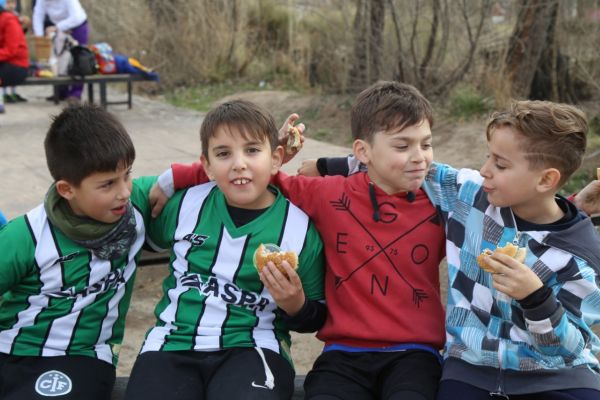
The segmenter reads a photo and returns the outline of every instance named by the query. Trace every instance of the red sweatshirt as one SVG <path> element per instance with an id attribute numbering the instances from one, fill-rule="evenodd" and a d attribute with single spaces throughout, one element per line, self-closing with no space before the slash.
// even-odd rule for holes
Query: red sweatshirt
<path id="1" fill-rule="evenodd" d="M 368 174 L 360 173 L 347 177 L 337 176 L 319 177 L 289 176 L 280 172 L 273 181 L 290 200 L 308 214 L 321 234 L 325 249 L 327 267 L 326 271 L 325 294 L 328 310 L 327 322 L 316 335 L 328 345 L 337 344 L 356 347 L 379 348 L 408 343 L 426 344 L 441 350 L 445 341 L 444 312 L 440 299 L 438 266 L 444 255 L 445 238 L 442 223 L 426 195 L 420 189 L 413 201 L 409 201 L 406 194 L 388 195 L 374 185 L 371 190 Z M 176 188 L 182 188 L 209 180 L 198 163 L 191 167 L 174 164 L 172 168 Z M 373 215 L 377 207 L 380 213 L 380 221 L 375 221 Z M 374 191 L 376 202 L 370 198 L 370 190 Z"/>
<path id="2" fill-rule="evenodd" d="M 4 11 L 0 13 L 0 62 L 5 62 L 28 69 L 29 61 L 28 49 L 22 27 L 17 17 L 12 12 Z"/>

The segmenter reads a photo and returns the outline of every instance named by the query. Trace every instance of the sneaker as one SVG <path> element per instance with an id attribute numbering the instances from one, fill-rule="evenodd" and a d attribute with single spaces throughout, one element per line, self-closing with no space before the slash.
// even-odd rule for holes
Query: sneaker
<path id="1" fill-rule="evenodd" d="M 45 100 L 50 102 L 54 102 L 54 96 L 49 96 L 45 98 Z M 64 98 L 59 96 L 58 99 L 60 101 L 62 101 L 66 99 Z"/>
<path id="2" fill-rule="evenodd" d="M 6 103 L 16 103 L 17 101 L 13 94 L 6 94 L 3 96 L 5 104 Z"/>
<path id="3" fill-rule="evenodd" d="M 5 108 L 4 104 L 0 104 L 0 114 L 4 114 L 5 112 Z"/>

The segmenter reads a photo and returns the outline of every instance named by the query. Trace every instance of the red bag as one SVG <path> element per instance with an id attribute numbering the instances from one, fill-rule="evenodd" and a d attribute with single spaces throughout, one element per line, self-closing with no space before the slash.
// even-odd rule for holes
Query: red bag
<path id="1" fill-rule="evenodd" d="M 90 46 L 90 49 L 94 52 L 99 69 L 99 73 L 104 74 L 113 74 L 117 73 L 116 63 L 113 55 L 112 48 L 108 43 L 102 42 Z"/>

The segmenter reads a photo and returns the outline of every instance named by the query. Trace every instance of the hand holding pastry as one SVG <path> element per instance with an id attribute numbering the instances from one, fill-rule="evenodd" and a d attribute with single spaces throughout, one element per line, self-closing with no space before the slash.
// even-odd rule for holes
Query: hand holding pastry
<path id="1" fill-rule="evenodd" d="M 292 251 L 287 252 L 283 252 L 276 245 L 270 244 L 261 244 L 255 252 L 254 259 L 255 266 L 259 272 L 260 280 L 270 292 L 279 308 L 285 311 L 288 315 L 292 316 L 299 312 L 304 304 L 305 300 L 302 284 L 296 270 L 298 266 L 298 259 L 296 253 Z"/>
<path id="2" fill-rule="evenodd" d="M 279 132 L 279 145 L 283 146 L 285 151 L 283 162 L 284 164 L 288 162 L 299 152 L 302 147 L 304 140 L 303 134 L 305 130 L 305 126 L 301 123 L 294 125 L 299 118 L 298 114 L 292 113 L 286 120 Z"/>
<path id="3" fill-rule="evenodd" d="M 496 253 L 505 254 L 517 260 L 521 263 L 523 263 L 525 259 L 527 251 L 527 248 L 523 247 L 518 247 L 508 242 L 504 247 L 498 247 L 493 251 L 489 249 L 485 249 L 477 258 L 477 262 L 479 266 L 487 272 L 493 273 L 497 273 L 489 263 L 488 261 L 490 256 Z"/>
<path id="4" fill-rule="evenodd" d="M 526 255 L 526 248 L 520 248 L 508 243 L 505 247 L 497 248 L 491 255 L 487 255 L 483 257 L 486 267 L 493 271 L 492 279 L 494 288 L 516 300 L 521 300 L 543 286 L 543 283 L 537 275 L 527 266 L 523 262 Z"/>

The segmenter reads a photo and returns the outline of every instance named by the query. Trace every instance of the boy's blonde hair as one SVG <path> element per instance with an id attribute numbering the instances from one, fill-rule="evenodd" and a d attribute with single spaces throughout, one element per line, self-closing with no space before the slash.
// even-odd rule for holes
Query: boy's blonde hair
<path id="1" fill-rule="evenodd" d="M 581 166 L 586 148 L 588 125 L 585 114 L 578 108 L 570 105 L 545 101 L 513 101 L 508 110 L 494 113 L 490 118 L 487 125 L 486 134 L 488 142 L 496 129 L 502 127 L 510 127 L 517 131 L 522 137 L 523 150 L 526 158 L 532 168 L 555 168 L 560 171 L 561 177 L 557 189 L 565 183 L 577 169 Z"/>

